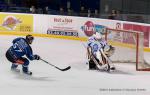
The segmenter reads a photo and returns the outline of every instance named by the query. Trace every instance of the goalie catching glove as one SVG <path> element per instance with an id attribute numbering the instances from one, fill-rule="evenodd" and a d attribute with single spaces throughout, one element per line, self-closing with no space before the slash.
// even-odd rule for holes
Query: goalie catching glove
<path id="1" fill-rule="evenodd" d="M 40 58 L 40 56 L 38 55 L 34 55 L 34 59 L 37 60 L 41 59 Z"/>
<path id="2" fill-rule="evenodd" d="M 114 47 L 110 45 L 106 45 L 103 50 L 104 50 L 105 55 L 108 57 L 112 56 L 113 55 L 115 51 L 115 47 Z"/>

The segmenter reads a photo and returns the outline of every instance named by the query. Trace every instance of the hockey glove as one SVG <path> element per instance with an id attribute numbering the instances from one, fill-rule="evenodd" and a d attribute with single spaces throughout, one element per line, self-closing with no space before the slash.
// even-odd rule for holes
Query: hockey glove
<path id="1" fill-rule="evenodd" d="M 34 55 L 34 59 L 37 60 L 41 59 L 40 58 L 40 56 L 38 55 Z"/>

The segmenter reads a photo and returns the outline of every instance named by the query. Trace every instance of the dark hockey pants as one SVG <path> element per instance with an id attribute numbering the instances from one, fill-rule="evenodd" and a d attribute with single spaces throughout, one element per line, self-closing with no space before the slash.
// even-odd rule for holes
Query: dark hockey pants
<path id="1" fill-rule="evenodd" d="M 18 65 L 22 65 L 22 68 L 23 72 L 28 72 L 28 70 L 29 60 L 26 58 L 22 57 L 15 59 L 17 58 L 13 58 L 13 57 L 9 51 L 9 49 L 6 53 L 6 58 L 11 62 L 12 62 L 11 70 L 12 69 L 14 69 L 18 67 Z"/>

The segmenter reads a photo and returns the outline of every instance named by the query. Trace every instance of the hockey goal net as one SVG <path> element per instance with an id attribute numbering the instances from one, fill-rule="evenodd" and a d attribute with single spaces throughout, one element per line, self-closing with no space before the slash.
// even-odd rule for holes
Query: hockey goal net
<path id="1" fill-rule="evenodd" d="M 131 31 L 120 30 L 112 29 L 105 29 L 107 30 L 106 35 L 106 39 L 111 45 L 115 47 L 115 52 L 113 56 L 111 56 L 111 58 L 114 64 L 115 63 L 126 63 L 133 64 L 131 63 L 135 64 L 136 70 L 139 71 L 150 71 L 150 65 L 146 63 L 145 64 L 144 57 L 144 49 L 143 45 L 144 41 L 144 36 L 143 32 Z"/>

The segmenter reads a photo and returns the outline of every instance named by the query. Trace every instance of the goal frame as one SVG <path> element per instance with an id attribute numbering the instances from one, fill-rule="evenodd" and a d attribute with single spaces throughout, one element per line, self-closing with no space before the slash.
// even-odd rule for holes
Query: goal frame
<path id="1" fill-rule="evenodd" d="M 107 39 L 108 37 L 107 38 L 109 31 L 115 31 L 116 33 L 119 32 L 126 32 L 135 34 L 136 42 L 135 44 L 136 48 L 136 58 L 135 62 L 136 66 L 135 64 L 136 68 L 136 71 L 150 71 L 150 69 L 150 65 L 147 63 L 146 62 L 144 59 L 144 46 L 141 47 L 143 47 L 142 51 L 143 49 L 142 53 L 143 51 L 143 63 L 141 64 L 148 65 L 149 67 L 149 68 L 138 68 L 139 66 L 139 46 L 140 42 L 139 44 L 140 35 L 143 35 L 143 41 L 144 39 L 144 33 L 142 32 L 130 30 L 124 30 L 116 29 L 106 28 L 105 39 L 106 41 L 110 41 Z M 133 63 L 132 61 L 131 63 Z"/>

